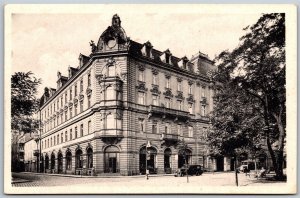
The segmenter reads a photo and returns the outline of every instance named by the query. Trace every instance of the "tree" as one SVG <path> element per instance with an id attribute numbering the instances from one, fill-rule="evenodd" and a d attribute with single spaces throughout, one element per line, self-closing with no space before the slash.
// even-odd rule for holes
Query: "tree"
<path id="1" fill-rule="evenodd" d="M 41 80 L 34 77 L 32 72 L 26 72 L 28 73 L 20 72 L 16 72 L 11 78 L 11 119 L 12 117 L 11 125 L 11 129 L 15 131 L 21 132 L 21 131 L 25 133 L 32 132 L 32 129 L 38 126 L 37 120 L 32 119 L 33 114 L 38 110 L 39 101 L 36 97 L 38 85 L 41 83 Z"/>
<path id="2" fill-rule="evenodd" d="M 188 158 L 188 145 L 185 141 L 184 139 L 180 140 L 179 140 L 177 144 L 178 151 L 178 155 L 180 155 L 184 158 L 186 171 L 185 171 L 187 179 L 187 183 L 189 183 L 188 172 L 188 160 L 187 162 Z"/>
<path id="3" fill-rule="evenodd" d="M 24 72 L 17 72 L 11 76 L 11 120 L 12 140 L 11 144 L 12 166 L 12 171 L 19 171 L 18 153 L 17 148 L 19 137 L 21 133 L 19 132 L 29 133 L 34 132 L 32 131 L 38 127 L 38 120 L 33 118 L 33 114 L 38 108 L 39 101 L 36 97 L 38 85 L 41 83 L 41 80 L 34 77 L 32 72 L 22 73 Z"/>
<path id="4" fill-rule="evenodd" d="M 256 145 L 262 142 L 259 140 L 265 139 L 272 161 L 278 179 L 283 178 L 283 159 L 284 141 L 286 133 L 285 129 L 286 123 L 286 115 L 285 96 L 286 92 L 285 85 L 285 15 L 280 13 L 275 13 L 271 14 L 265 14 L 253 25 L 245 28 L 246 34 L 240 38 L 241 44 L 231 52 L 227 51 L 222 52 L 216 60 L 219 69 L 214 79 L 216 82 L 215 86 L 216 90 L 216 107 L 213 114 L 213 121 L 214 129 L 218 130 L 213 133 L 219 141 L 221 150 L 227 145 L 229 140 L 223 138 L 228 133 L 233 136 L 233 141 L 237 147 L 245 147 L 251 150 L 255 149 Z M 272 149 L 272 143 L 278 143 L 278 148 L 276 152 Z M 228 122 L 220 124 L 223 117 Z M 226 118 L 225 106 L 230 117 Z M 218 144 L 216 139 L 213 144 Z M 220 134 L 222 130 L 226 134 Z"/>

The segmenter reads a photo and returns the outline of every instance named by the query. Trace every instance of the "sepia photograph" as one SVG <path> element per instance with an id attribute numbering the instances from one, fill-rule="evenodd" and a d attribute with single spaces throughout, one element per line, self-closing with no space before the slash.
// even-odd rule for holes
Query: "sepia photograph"
<path id="1" fill-rule="evenodd" d="M 205 194 L 295 194 L 297 190 L 297 79 L 296 47 L 297 29 L 296 6 L 285 4 L 240 5 L 162 4 L 145 5 L 141 4 L 53 5 L 16 5 L 5 5 L 5 47 L 4 86 L 5 94 L 4 189 L 7 194 Z"/>

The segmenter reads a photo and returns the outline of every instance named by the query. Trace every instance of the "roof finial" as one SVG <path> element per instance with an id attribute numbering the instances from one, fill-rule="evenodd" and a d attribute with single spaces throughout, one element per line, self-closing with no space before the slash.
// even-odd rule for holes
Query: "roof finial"
<path id="1" fill-rule="evenodd" d="M 119 14 L 115 14 L 114 16 L 113 14 L 112 21 L 112 26 L 117 27 L 121 27 L 121 21 L 119 16 L 117 15 Z"/>

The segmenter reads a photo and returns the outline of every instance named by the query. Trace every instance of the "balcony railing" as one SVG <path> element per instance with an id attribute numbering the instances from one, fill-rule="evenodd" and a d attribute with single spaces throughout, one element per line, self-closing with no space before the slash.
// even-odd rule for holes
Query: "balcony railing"
<path id="1" fill-rule="evenodd" d="M 113 137 L 123 137 L 123 132 L 122 130 L 110 129 L 112 130 L 108 129 L 105 129 L 107 130 L 103 130 L 99 132 L 98 131 L 98 135 L 100 138 Z"/>
<path id="2" fill-rule="evenodd" d="M 178 135 L 176 134 L 168 134 L 164 133 L 163 136 L 163 140 L 168 140 L 177 141 L 178 139 Z"/>
<path id="3" fill-rule="evenodd" d="M 176 118 L 189 119 L 189 112 L 185 111 L 178 110 L 164 107 L 152 105 L 150 105 L 149 108 L 149 112 L 151 113 L 163 115 L 170 117 Z"/>
<path id="4" fill-rule="evenodd" d="M 24 152 L 24 148 L 23 147 L 19 147 L 19 152 Z"/>

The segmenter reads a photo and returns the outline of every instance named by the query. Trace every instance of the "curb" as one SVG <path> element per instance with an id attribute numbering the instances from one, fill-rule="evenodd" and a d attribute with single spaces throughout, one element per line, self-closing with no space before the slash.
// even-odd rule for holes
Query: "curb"
<path id="1" fill-rule="evenodd" d="M 140 178 L 147 177 L 144 175 L 142 175 L 126 176 L 119 175 L 115 176 L 104 176 L 106 175 L 100 176 L 96 176 L 76 175 L 58 174 L 39 173 L 30 172 L 19 172 L 19 174 L 23 174 L 38 175 L 45 175 L 50 176 L 65 177 L 82 178 Z M 174 178 L 174 174 L 162 174 L 158 175 L 147 175 L 150 177 L 158 177 L 169 176 L 173 176 Z M 16 174 L 18 174 L 17 172 Z"/>

